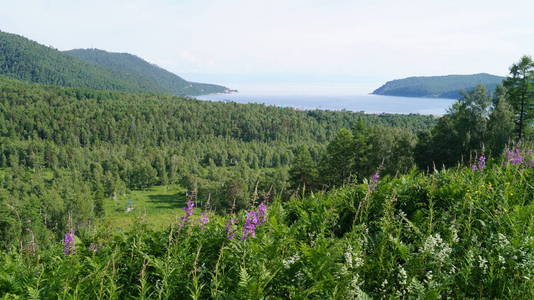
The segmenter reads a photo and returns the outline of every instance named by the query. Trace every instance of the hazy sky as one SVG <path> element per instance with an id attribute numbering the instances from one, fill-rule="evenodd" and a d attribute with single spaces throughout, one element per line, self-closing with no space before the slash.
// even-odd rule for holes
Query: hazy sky
<path id="1" fill-rule="evenodd" d="M 0 30 L 20 34 L 44 44 L 63 50 L 75 48 L 98 48 L 110 51 L 132 53 L 188 79 L 226 84 L 231 87 L 292 84 L 303 85 L 350 85 L 362 91 L 368 91 L 386 80 L 416 75 L 466 74 L 484 72 L 505 75 L 510 64 L 524 54 L 534 54 L 534 1 L 451 0 L 267 0 L 61 0 L 0 0 Z"/>

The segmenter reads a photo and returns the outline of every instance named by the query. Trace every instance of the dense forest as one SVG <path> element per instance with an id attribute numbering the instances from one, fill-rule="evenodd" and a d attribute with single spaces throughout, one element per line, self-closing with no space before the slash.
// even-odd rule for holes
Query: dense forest
<path id="1" fill-rule="evenodd" d="M 501 85 L 505 78 L 485 73 L 479 73 L 481 74 L 465 75 L 429 76 L 410 77 L 396 80 L 389 81 L 374 91 L 373 94 L 395 96 L 416 97 L 443 98 L 458 99 L 461 95 L 462 91 L 468 91 L 473 90 L 476 86 L 480 85 L 484 86 L 487 90 L 492 91 L 499 85 Z"/>
<path id="2" fill-rule="evenodd" d="M 368 114 L 313 110 L 305 111 L 254 104 L 206 102 L 184 97 L 46 85 L 0 77 L 0 294 L 5 298 L 171 298 L 175 299 L 346 298 L 392 297 L 513 298 L 534 295 L 533 185 L 534 62 L 527 55 L 510 67 L 510 76 L 493 91 L 480 86 L 465 92 L 444 116 Z M 182 187 L 185 193 L 172 195 L 184 202 L 170 226 L 150 227 L 142 216 L 120 231 L 109 223 L 108 215 L 126 215 L 133 206 L 117 211 L 109 208 L 129 198 L 124 196 L 146 191 L 155 186 L 166 188 Z"/>
<path id="3" fill-rule="evenodd" d="M 185 98 L 46 86 L 18 81 L 0 77 L 0 168 L 6 168 L 2 178 L 5 204 L 29 214 L 41 214 L 32 226 L 43 226 L 57 233 L 67 227 L 68 217 L 73 218 L 79 226 L 89 226 L 103 211 L 103 202 L 124 193 L 128 189 L 142 189 L 155 185 L 180 184 L 204 199 L 210 198 L 216 208 L 222 211 L 231 207 L 233 203 L 243 209 L 252 193 L 291 193 L 287 188 L 288 168 L 299 149 L 304 148 L 318 160 L 330 137 L 343 128 L 350 128 L 360 124 L 377 127 L 373 131 L 374 143 L 381 144 L 384 133 L 403 140 L 412 148 L 414 144 L 416 131 L 427 129 L 437 121 L 434 117 L 414 115 L 369 115 L 345 112 L 305 111 L 251 104 L 206 102 Z M 13 209 L 7 209 L 11 221 L 3 226 L 12 243 L 27 229 L 14 218 Z M 396 160 L 400 152 L 392 151 L 394 146 L 391 142 L 379 146 L 389 150 L 389 155 L 376 153 L 373 163 L 383 159 Z M 412 158 L 404 156 L 405 162 L 399 158 L 399 170 L 406 170 Z M 30 203 L 35 206 L 31 209 L 22 209 Z M 40 199 L 34 204 L 30 199 Z M 60 201 L 52 205 L 50 201 Z"/>
<path id="4" fill-rule="evenodd" d="M 126 54 L 115 54 L 88 50 L 84 56 L 84 51 L 77 50 L 64 53 L 53 48 L 42 45 L 18 35 L 0 31 L 0 74 L 21 80 L 39 83 L 63 86 L 77 87 L 147 93 L 159 93 L 179 95 L 198 95 L 202 94 L 226 92 L 227 88 L 217 85 L 188 82 L 178 76 L 164 70 L 132 55 Z M 98 54 L 101 59 L 93 59 Z"/>

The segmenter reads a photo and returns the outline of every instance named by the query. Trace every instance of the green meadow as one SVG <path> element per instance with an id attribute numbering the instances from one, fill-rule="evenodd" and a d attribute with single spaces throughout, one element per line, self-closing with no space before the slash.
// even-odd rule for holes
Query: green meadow
<path id="1" fill-rule="evenodd" d="M 138 191 L 130 191 L 124 195 L 119 197 L 115 200 L 109 200 L 105 202 L 105 216 L 101 222 L 107 224 L 120 231 L 128 231 L 131 227 L 133 222 L 137 220 L 147 224 L 154 229 L 159 228 L 165 228 L 175 222 L 179 216 L 183 214 L 182 208 L 184 207 L 186 200 L 185 194 L 186 190 L 178 185 L 168 185 L 164 186 L 156 186 Z M 131 202 L 133 209 L 128 211 Z"/>

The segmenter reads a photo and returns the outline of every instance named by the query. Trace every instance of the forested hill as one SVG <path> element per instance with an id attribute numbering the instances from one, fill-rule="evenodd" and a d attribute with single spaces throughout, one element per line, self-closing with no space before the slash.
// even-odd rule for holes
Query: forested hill
<path id="1" fill-rule="evenodd" d="M 134 55 L 126 53 L 113 53 L 98 49 L 76 49 L 63 52 L 88 62 L 100 65 L 112 71 L 121 79 L 127 81 L 132 81 L 147 91 L 160 92 L 176 95 L 193 95 L 224 92 L 229 91 L 225 87 L 217 85 L 188 82 L 177 75 L 148 62 Z"/>
<path id="2" fill-rule="evenodd" d="M 373 92 L 372 94 L 393 96 L 416 97 L 442 98 L 459 99 L 461 90 L 473 90 L 477 85 L 481 85 L 485 86 L 487 90 L 493 91 L 497 85 L 501 84 L 505 77 L 497 76 L 485 73 L 479 73 L 481 74 L 465 75 L 431 76 L 423 77 L 411 77 L 389 81 Z"/>
<path id="3" fill-rule="evenodd" d="M 226 88 L 221 86 L 204 84 L 190 83 L 159 68 L 159 74 L 168 73 L 165 77 L 159 75 L 158 80 L 162 79 L 162 83 L 155 83 L 153 76 L 148 76 L 149 72 L 139 66 L 123 66 L 127 60 L 121 58 L 124 56 L 112 56 L 118 59 L 116 63 L 111 63 L 111 57 L 106 63 L 109 67 L 73 56 L 50 47 L 45 46 L 21 36 L 0 31 L 0 74 L 21 80 L 39 83 L 64 86 L 146 93 L 157 93 L 181 95 L 195 95 L 218 92 L 226 92 Z"/>

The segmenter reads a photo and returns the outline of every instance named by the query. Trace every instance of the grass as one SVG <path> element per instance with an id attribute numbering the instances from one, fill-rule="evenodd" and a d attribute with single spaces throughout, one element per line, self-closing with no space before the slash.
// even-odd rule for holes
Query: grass
<path id="1" fill-rule="evenodd" d="M 150 227 L 157 228 L 162 228 L 166 227 L 176 220 L 177 216 L 183 214 L 182 209 L 185 205 L 186 200 L 185 195 L 185 189 L 178 185 L 168 185 L 166 186 L 157 186 L 138 191 L 132 191 L 121 197 L 116 200 L 108 200 L 105 204 L 105 210 L 106 214 L 103 222 L 111 225 L 115 229 L 123 231 L 127 231 L 136 218 L 142 218 Z M 126 211 L 130 200 L 132 200 L 133 210 L 129 212 Z"/>

